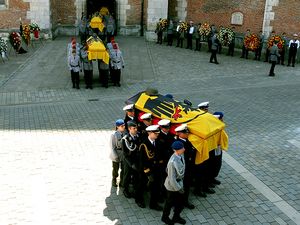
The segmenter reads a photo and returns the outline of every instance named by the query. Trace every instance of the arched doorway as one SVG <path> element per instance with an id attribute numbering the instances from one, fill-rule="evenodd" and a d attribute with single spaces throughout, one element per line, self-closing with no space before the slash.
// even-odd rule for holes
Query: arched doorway
<path id="1" fill-rule="evenodd" d="M 117 18 L 116 11 L 117 13 L 117 8 L 116 1 L 114 0 L 87 0 L 87 5 L 86 3 L 87 9 L 87 16 L 88 18 L 93 14 L 96 12 L 99 12 L 102 7 L 106 7 L 109 11 L 110 14 L 115 18 Z"/>

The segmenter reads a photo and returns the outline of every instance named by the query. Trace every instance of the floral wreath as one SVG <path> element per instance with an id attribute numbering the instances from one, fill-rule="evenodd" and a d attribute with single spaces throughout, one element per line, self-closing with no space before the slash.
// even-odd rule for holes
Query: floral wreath
<path id="1" fill-rule="evenodd" d="M 259 35 L 253 34 L 249 34 L 251 35 L 247 35 L 244 39 L 244 45 L 246 48 L 247 49 L 251 51 L 255 51 L 260 45 L 260 40 L 258 36 Z"/>
<path id="2" fill-rule="evenodd" d="M 8 49 L 8 46 L 6 41 L 1 37 L 0 38 L 0 54 L 2 52 L 6 53 Z"/>
<path id="3" fill-rule="evenodd" d="M 276 41 L 277 43 L 278 41 L 277 45 L 279 49 L 282 49 L 285 45 L 285 41 L 281 36 L 277 35 L 274 36 L 269 38 L 268 43 L 268 48 L 272 47 L 274 42 Z"/>
<path id="4" fill-rule="evenodd" d="M 230 44 L 234 40 L 235 36 L 234 32 L 229 28 L 221 28 L 218 34 L 217 35 L 218 40 L 220 41 L 222 45 L 226 46 Z"/>
<path id="5" fill-rule="evenodd" d="M 201 24 L 201 25 L 198 31 L 199 31 L 199 34 L 203 36 L 209 36 L 211 32 L 211 28 L 209 24 L 208 23 L 205 23 Z"/>
<path id="6" fill-rule="evenodd" d="M 24 38 L 26 45 L 29 45 L 30 41 L 30 29 L 29 25 L 23 25 L 22 30 L 22 37 Z"/>
<path id="7" fill-rule="evenodd" d="M 33 22 L 34 23 L 30 23 L 29 26 L 31 32 L 38 31 L 40 31 L 40 28 L 38 24 Z"/>
<path id="8" fill-rule="evenodd" d="M 9 36 L 9 38 L 11 45 L 15 48 L 13 49 L 18 50 L 21 45 L 21 39 L 22 39 L 21 35 L 17 32 L 12 32 Z"/>
<path id="9" fill-rule="evenodd" d="M 166 28 L 168 23 L 167 19 L 162 19 L 160 20 L 158 25 L 159 25 L 161 29 L 165 29 Z"/>
<path id="10" fill-rule="evenodd" d="M 186 22 L 181 22 L 179 26 L 179 28 L 180 32 L 184 32 L 187 31 L 188 26 Z"/>

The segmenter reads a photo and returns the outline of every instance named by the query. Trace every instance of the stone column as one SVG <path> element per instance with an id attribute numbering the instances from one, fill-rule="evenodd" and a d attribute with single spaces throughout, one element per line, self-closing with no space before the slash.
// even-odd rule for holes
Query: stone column
<path id="1" fill-rule="evenodd" d="M 33 22 L 37 23 L 40 27 L 41 29 L 45 30 L 49 30 L 51 29 L 50 18 L 50 4 L 49 0 L 24 0 L 24 2 L 29 2 L 30 6 L 30 11 L 27 11 L 27 18 L 32 22 Z"/>
<path id="2" fill-rule="evenodd" d="M 146 23 L 147 31 L 145 32 L 145 36 L 147 40 L 152 40 L 150 41 L 156 40 L 157 37 L 155 33 L 156 25 L 159 20 L 159 18 L 166 19 L 167 19 L 168 13 L 168 0 L 152 0 L 148 2 L 147 14 L 148 16 L 146 20 L 147 24 Z"/>
<path id="3" fill-rule="evenodd" d="M 185 21 L 187 16 L 187 10 L 186 12 L 187 4 L 187 0 L 177 0 L 177 6 L 176 8 L 178 20 L 180 20 Z"/>
<path id="4" fill-rule="evenodd" d="M 275 14 L 272 10 L 273 6 L 278 6 L 279 2 L 279 0 L 266 0 L 265 7 L 264 15 L 263 26 L 263 32 L 266 38 L 269 37 L 270 33 L 271 33 L 273 28 L 270 24 L 273 19 L 274 21 Z"/>

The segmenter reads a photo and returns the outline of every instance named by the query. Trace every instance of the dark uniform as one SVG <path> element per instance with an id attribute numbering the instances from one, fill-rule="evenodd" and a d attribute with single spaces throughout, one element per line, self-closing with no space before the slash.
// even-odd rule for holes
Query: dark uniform
<path id="1" fill-rule="evenodd" d="M 139 148 L 141 167 L 143 173 L 140 178 L 140 182 L 139 187 L 137 193 L 138 195 L 137 200 L 144 203 L 144 197 L 143 197 L 145 189 L 147 184 L 150 192 L 150 203 L 149 205 L 151 209 L 162 210 L 162 208 L 158 204 L 159 200 L 159 196 L 161 185 L 162 166 L 164 163 L 163 158 L 160 153 L 162 152 L 161 143 L 157 140 L 155 140 L 153 145 L 150 141 L 147 137 L 142 143 Z M 157 125 L 152 125 L 155 126 Z"/>
<path id="2" fill-rule="evenodd" d="M 270 60 L 272 64 L 270 69 L 269 76 L 275 76 L 274 69 L 277 63 L 279 56 L 280 58 L 279 49 L 275 43 L 274 43 L 272 47 L 270 49 Z"/>
<path id="3" fill-rule="evenodd" d="M 137 193 L 130 193 L 129 186 L 131 182 L 133 184 L 133 188 L 135 192 L 138 188 L 139 174 L 139 167 L 140 169 L 139 160 L 139 154 L 138 156 L 139 151 L 140 139 L 138 134 L 134 136 L 130 135 L 132 134 L 128 134 L 122 138 L 122 147 L 124 158 L 123 162 L 124 166 L 123 183 L 124 190 L 123 192 L 126 198 L 127 197 L 131 197 L 131 196 L 136 194 Z"/>
<path id="4" fill-rule="evenodd" d="M 261 30 L 260 34 L 259 38 L 260 38 L 259 42 L 260 41 L 259 47 L 256 49 L 255 54 L 255 58 L 253 59 L 260 61 L 262 49 L 264 40 L 264 36 Z"/>
<path id="5" fill-rule="evenodd" d="M 295 66 L 295 61 L 297 53 L 297 49 L 299 48 L 299 40 L 296 40 L 297 35 L 294 35 L 294 40 L 290 40 L 289 46 L 289 50 L 288 65 L 286 66 L 290 66 L 291 62 L 293 67 Z"/>

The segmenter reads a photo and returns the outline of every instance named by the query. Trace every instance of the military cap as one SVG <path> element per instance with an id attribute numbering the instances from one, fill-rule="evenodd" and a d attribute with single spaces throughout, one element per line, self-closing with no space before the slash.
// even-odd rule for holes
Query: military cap
<path id="1" fill-rule="evenodd" d="M 159 125 L 163 127 L 169 127 L 170 125 L 170 120 L 166 119 L 163 119 L 159 121 L 158 124 Z"/>
<path id="2" fill-rule="evenodd" d="M 135 121 L 133 120 L 131 120 L 127 122 L 127 126 L 130 127 L 136 127 L 137 125 Z"/>
<path id="3" fill-rule="evenodd" d="M 155 132 L 160 132 L 159 127 L 159 125 L 151 125 L 147 127 L 146 130 L 148 132 L 154 132 L 157 133 Z"/>
<path id="4" fill-rule="evenodd" d="M 175 150 L 179 150 L 183 148 L 184 148 L 184 146 L 182 142 L 180 141 L 174 141 L 171 147 L 173 147 L 171 148 Z"/>
<path id="5" fill-rule="evenodd" d="M 209 102 L 208 101 L 206 102 L 201 102 L 199 105 L 198 103 L 198 108 L 208 108 L 209 106 Z"/>
<path id="6" fill-rule="evenodd" d="M 221 119 L 222 119 L 224 115 L 223 112 L 214 112 L 213 115 L 218 118 Z"/>
<path id="7" fill-rule="evenodd" d="M 298 37 L 298 34 L 294 33 L 296 34 L 293 34 L 294 37 Z"/>
<path id="8" fill-rule="evenodd" d="M 147 113 L 143 114 L 140 118 L 143 120 L 151 119 L 151 113 Z"/>
<path id="9" fill-rule="evenodd" d="M 175 129 L 176 132 L 189 133 L 189 131 L 187 125 L 188 124 L 182 124 Z"/>
<path id="10" fill-rule="evenodd" d="M 123 119 L 118 119 L 117 121 L 116 119 L 115 125 L 118 126 L 124 125 L 125 123 Z"/>
<path id="11" fill-rule="evenodd" d="M 129 111 L 133 110 L 134 106 L 134 104 L 131 104 L 127 105 L 123 107 L 123 111 Z"/>

